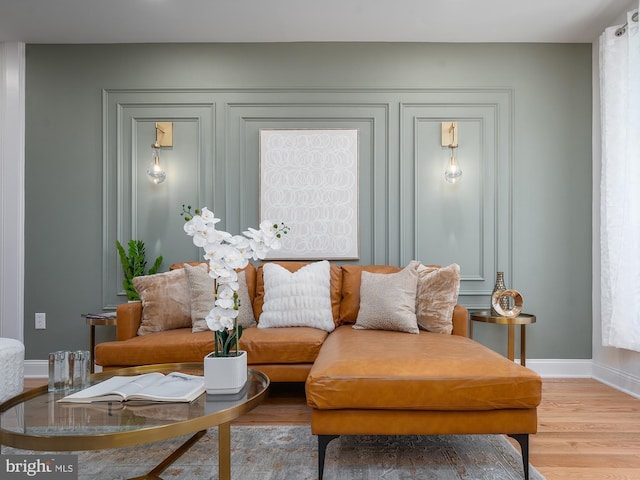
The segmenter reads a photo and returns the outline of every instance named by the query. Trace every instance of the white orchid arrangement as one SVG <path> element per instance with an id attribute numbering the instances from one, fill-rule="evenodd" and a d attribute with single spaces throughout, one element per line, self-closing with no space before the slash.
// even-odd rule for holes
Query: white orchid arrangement
<path id="1" fill-rule="evenodd" d="M 215 306 L 205 318 L 208 328 L 214 332 L 214 356 L 230 356 L 231 349 L 235 347 L 235 355 L 237 355 L 239 341 L 242 334 L 242 327 L 236 322 L 239 313 L 238 280 L 237 270 L 245 268 L 248 264 L 250 259 L 257 260 L 265 258 L 270 249 L 280 249 L 282 235 L 287 234 L 290 229 L 283 223 L 278 224 L 267 220 L 260 223 L 259 229 L 250 228 L 241 235 L 232 235 L 215 227 L 220 220 L 206 207 L 192 211 L 192 206 L 182 205 L 181 215 L 185 218 L 184 230 L 187 235 L 193 237 L 193 244 L 205 250 L 204 258 L 209 262 L 209 274 L 215 281 Z"/>

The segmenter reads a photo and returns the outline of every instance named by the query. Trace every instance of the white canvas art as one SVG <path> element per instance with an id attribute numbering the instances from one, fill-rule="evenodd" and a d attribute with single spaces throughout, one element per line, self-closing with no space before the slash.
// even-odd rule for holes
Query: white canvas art
<path id="1" fill-rule="evenodd" d="M 284 223 L 290 227 L 290 232 L 285 238 L 282 249 L 270 252 L 268 259 L 359 259 L 358 237 L 358 129 L 261 129 L 260 134 L 260 218 Z"/>

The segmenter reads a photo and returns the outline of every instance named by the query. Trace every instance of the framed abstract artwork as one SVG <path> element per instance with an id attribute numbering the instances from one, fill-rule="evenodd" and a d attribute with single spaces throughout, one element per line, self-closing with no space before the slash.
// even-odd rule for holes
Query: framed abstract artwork
<path id="1" fill-rule="evenodd" d="M 359 259 L 358 212 L 358 129 L 261 129 L 259 133 L 260 151 L 260 218 L 284 223 L 291 228 L 280 250 L 270 251 L 268 259 L 321 259 L 334 260 Z"/>

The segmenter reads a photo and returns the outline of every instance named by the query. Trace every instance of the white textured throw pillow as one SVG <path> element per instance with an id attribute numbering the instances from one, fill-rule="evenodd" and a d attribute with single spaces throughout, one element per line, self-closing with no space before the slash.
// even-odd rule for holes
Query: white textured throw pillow
<path id="1" fill-rule="evenodd" d="M 334 330 L 335 326 L 333 319 L 330 291 L 330 265 L 328 261 L 320 261 L 305 266 L 293 273 L 279 265 L 272 263 L 266 263 L 263 267 L 264 289 L 264 303 L 258 324 L 258 328 L 304 326 L 316 328 L 330 332 Z"/>
<path id="2" fill-rule="evenodd" d="M 413 261 L 399 272 L 391 274 L 382 274 L 363 271 L 361 276 L 360 299 L 360 306 L 354 329 L 390 330 L 411 333 L 419 333 L 415 309 L 418 274 L 417 269 L 420 263 Z"/>

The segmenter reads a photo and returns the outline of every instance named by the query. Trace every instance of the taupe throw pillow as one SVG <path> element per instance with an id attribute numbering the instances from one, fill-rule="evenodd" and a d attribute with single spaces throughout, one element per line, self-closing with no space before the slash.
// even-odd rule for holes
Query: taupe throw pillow
<path id="1" fill-rule="evenodd" d="M 191 304 L 191 316 L 192 332 L 208 331 L 208 327 L 205 318 L 215 305 L 214 286 L 214 279 L 210 277 L 206 269 L 206 264 L 204 270 L 185 263 L 184 267 L 189 281 Z M 256 325 L 249 296 L 245 272 L 241 270 L 238 274 L 238 285 L 239 283 L 238 295 L 240 304 L 238 318 L 237 316 L 238 324 L 244 328 L 248 328 Z"/>
<path id="2" fill-rule="evenodd" d="M 416 299 L 416 314 L 419 327 L 434 333 L 451 334 L 453 327 L 452 320 L 453 310 L 457 302 L 460 283 L 460 267 L 456 263 L 446 267 L 434 269 L 421 265 L 418 269 L 419 276 Z"/>
<path id="3" fill-rule="evenodd" d="M 418 274 L 417 269 L 420 264 L 416 260 L 412 262 L 399 272 L 390 274 L 380 274 L 363 271 L 361 276 L 360 297 L 360 306 L 354 329 L 367 329 L 388 330 L 412 333 L 419 333 L 415 311 Z"/>
<path id="4" fill-rule="evenodd" d="M 189 283 L 184 268 L 173 271 L 151 275 L 136 277 L 132 280 L 134 287 L 140 296 L 143 308 L 142 313 L 141 324 L 138 330 L 138 336 L 156 332 L 191 326 L 191 307 Z M 206 264 L 202 266 L 206 271 Z"/>

